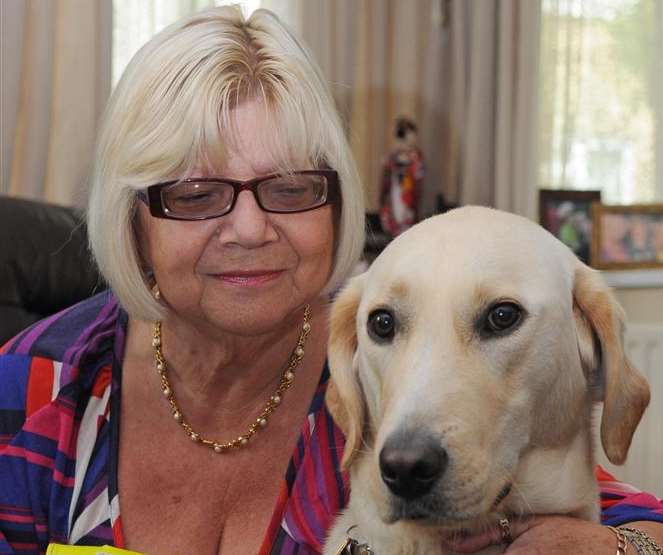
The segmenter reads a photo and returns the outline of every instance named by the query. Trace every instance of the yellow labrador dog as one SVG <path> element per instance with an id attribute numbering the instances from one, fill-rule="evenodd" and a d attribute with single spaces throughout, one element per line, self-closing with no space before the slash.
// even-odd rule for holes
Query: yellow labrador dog
<path id="1" fill-rule="evenodd" d="M 493 526 L 505 516 L 558 513 L 597 521 L 599 512 L 591 429 L 593 404 L 602 400 L 601 441 L 610 462 L 623 464 L 635 429 L 649 401 L 649 388 L 643 376 L 625 360 L 622 338 L 623 314 L 600 275 L 580 262 L 567 247 L 542 228 L 525 218 L 482 207 L 465 207 L 424 221 L 394 240 L 365 273 L 352 279 L 333 305 L 329 359 L 332 377 L 326 404 L 348 439 L 343 461 L 350 474 L 352 498 L 328 536 L 325 554 L 336 554 L 348 535 L 370 545 L 375 554 L 440 554 L 443 539 L 462 530 L 464 535 Z M 483 553 L 501 552 L 496 545 Z"/>

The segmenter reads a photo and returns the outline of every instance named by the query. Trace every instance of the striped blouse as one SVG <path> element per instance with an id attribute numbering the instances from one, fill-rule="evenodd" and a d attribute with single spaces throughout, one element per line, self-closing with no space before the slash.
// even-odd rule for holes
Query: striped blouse
<path id="1" fill-rule="evenodd" d="M 44 553 L 49 543 L 124 546 L 117 482 L 121 371 L 128 317 L 111 293 L 104 292 L 34 325 L 0 348 L 0 554 L 29 554 Z M 334 517 L 346 504 L 349 493 L 346 475 L 339 468 L 344 440 L 323 403 L 329 372 L 325 366 L 282 483 L 269 526 L 263 539 L 260 555 L 307 555 L 320 553 L 322 543 Z M 653 496 L 631 489 L 599 469 L 604 523 L 615 525 L 636 520 L 663 520 L 663 504 Z"/>

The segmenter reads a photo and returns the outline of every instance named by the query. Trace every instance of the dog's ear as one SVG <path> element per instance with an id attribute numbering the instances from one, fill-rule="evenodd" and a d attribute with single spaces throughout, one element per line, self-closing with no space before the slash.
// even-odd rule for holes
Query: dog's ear
<path id="1" fill-rule="evenodd" d="M 365 420 L 365 405 L 358 377 L 358 368 L 355 354 L 357 349 L 356 316 L 364 285 L 364 273 L 351 279 L 347 285 L 338 296 L 331 309 L 330 337 L 328 354 L 331 376 L 325 398 L 328 409 L 345 436 L 346 441 L 342 464 L 342 468 L 347 468 L 361 445 Z"/>
<path id="2" fill-rule="evenodd" d="M 574 278 L 574 311 L 578 336 L 578 344 L 582 365 L 590 388 L 596 400 L 602 400 L 604 404 L 601 422 L 601 441 L 607 457 L 613 464 L 624 464 L 633 434 L 650 399 L 649 385 L 643 375 L 629 363 L 625 356 L 623 339 L 624 325 L 624 312 L 599 273 L 578 262 Z"/>

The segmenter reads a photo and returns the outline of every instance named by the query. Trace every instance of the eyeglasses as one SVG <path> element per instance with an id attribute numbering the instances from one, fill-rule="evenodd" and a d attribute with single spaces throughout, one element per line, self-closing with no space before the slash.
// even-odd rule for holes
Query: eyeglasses
<path id="1" fill-rule="evenodd" d="M 228 214 L 233 210 L 239 193 L 246 190 L 251 191 L 259 207 L 265 212 L 278 213 L 294 213 L 308 211 L 336 201 L 339 197 L 337 171 L 324 169 L 296 171 L 285 174 L 272 174 L 245 181 L 241 181 L 215 177 L 211 178 L 189 178 L 159 183 L 137 192 L 137 196 L 149 207 L 152 216 L 160 218 L 183 220 L 201 220 L 215 218 Z"/>

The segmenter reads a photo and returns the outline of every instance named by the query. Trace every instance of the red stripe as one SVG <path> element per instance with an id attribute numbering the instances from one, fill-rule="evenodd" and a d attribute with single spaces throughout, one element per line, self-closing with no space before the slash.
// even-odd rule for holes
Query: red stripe
<path id="1" fill-rule="evenodd" d="M 4 354 L 9 351 L 10 348 L 17 338 L 17 336 L 14 336 L 14 337 L 10 339 L 3 344 L 0 344 L 0 354 Z"/>
<path id="2" fill-rule="evenodd" d="M 54 441 L 58 440 L 62 418 L 62 414 L 55 405 L 51 405 L 42 409 L 44 410 L 36 417 L 28 419 L 23 426 L 23 430 Z"/>
<path id="3" fill-rule="evenodd" d="M 57 482 L 67 487 L 73 487 L 74 483 L 74 477 L 66 477 L 58 470 L 54 470 L 54 462 L 51 458 L 16 446 L 10 445 L 3 451 L 3 455 L 19 457 L 32 464 L 48 468 L 53 470 L 53 479 Z"/>
<path id="4" fill-rule="evenodd" d="M 304 482 L 306 486 L 306 497 L 310 500 L 314 500 L 320 496 L 318 489 L 316 467 L 316 455 L 310 451 L 316 447 L 310 437 L 308 438 L 307 447 L 307 452 L 304 458 L 302 471 L 305 477 Z M 311 541 L 315 541 L 315 534 L 308 526 L 313 517 L 317 523 L 324 523 L 327 519 L 325 513 L 325 508 L 319 503 L 311 503 L 308 512 L 313 512 L 313 515 L 309 515 L 306 519 L 306 512 L 301 512 L 306 521 L 307 534 Z M 320 443 L 316 446 L 320 450 L 319 457 L 323 458 L 325 449 L 329 444 L 323 443 L 324 439 L 322 435 L 325 431 L 317 429 L 320 422 L 317 422 L 314 432 L 318 437 Z M 315 543 L 310 544 L 315 546 Z"/>
<path id="5" fill-rule="evenodd" d="M 318 421 L 316 425 L 316 429 L 320 428 L 320 430 L 324 435 L 320 436 L 321 446 L 321 456 L 323 463 L 323 475 L 326 491 L 329 501 L 330 506 L 326 507 L 327 510 L 324 516 L 324 521 L 325 529 L 329 529 L 331 524 L 332 519 L 340 505 L 339 494 L 336 478 L 336 472 L 331 454 L 334 447 L 333 438 L 329 436 L 328 429 L 329 423 L 324 409 L 319 412 Z M 334 512 L 330 515 L 330 510 Z"/>
<path id="6" fill-rule="evenodd" d="M 309 526 L 312 518 L 321 521 L 320 512 L 322 508 L 313 504 L 307 504 L 312 506 L 302 507 L 302 498 L 307 499 L 316 499 L 319 495 L 317 488 L 315 472 L 314 457 L 311 452 L 312 444 L 311 433 L 320 434 L 316 424 L 315 430 L 310 429 L 308 418 L 307 417 L 303 435 L 305 442 L 304 453 L 301 461 L 301 465 L 297 472 L 296 482 L 293 486 L 290 502 L 291 509 L 290 514 L 294 517 L 295 523 L 305 538 L 308 544 L 315 547 L 320 552 L 321 547 L 313 529 Z M 314 511 L 314 515 L 309 514 L 310 509 Z"/>
<path id="7" fill-rule="evenodd" d="M 280 530 L 286 505 L 288 498 L 288 488 L 285 480 L 282 480 L 280 487 L 277 503 L 261 546 L 258 555 L 269 555 Z"/>
<path id="8" fill-rule="evenodd" d="M 27 394 L 26 413 L 26 417 L 29 417 L 51 401 L 53 387 L 54 373 L 53 362 L 47 359 L 35 357 L 31 360 Z"/>
<path id="9" fill-rule="evenodd" d="M 8 505 L 0 504 L 0 508 L 3 512 L 7 511 L 18 512 L 22 512 L 31 513 L 32 509 L 28 508 L 11 505 Z"/>
<path id="10" fill-rule="evenodd" d="M 111 381 L 111 366 L 107 365 L 100 370 L 92 388 L 92 396 L 99 398 L 101 398 L 109 385 Z"/>
<path id="11" fill-rule="evenodd" d="M 112 532 L 113 536 L 114 546 L 120 548 L 125 548 L 125 543 L 122 528 L 121 520 L 121 516 L 118 517 L 112 526 Z"/>
<path id="12" fill-rule="evenodd" d="M 51 458 L 13 445 L 9 445 L 3 452 L 3 455 L 9 456 L 13 456 L 25 459 L 29 462 L 52 469 L 54 466 L 54 462 Z"/>
<path id="13" fill-rule="evenodd" d="M 21 522 L 23 523 L 34 522 L 35 519 L 34 516 L 28 515 L 15 515 L 4 513 L 0 513 L 0 520 L 8 522 Z"/>
<path id="14" fill-rule="evenodd" d="M 55 469 L 53 473 L 53 477 L 54 481 L 66 487 L 74 488 L 75 483 L 75 477 L 67 477 L 59 470 Z"/>
<path id="15" fill-rule="evenodd" d="M 307 543 L 312 546 L 318 551 L 321 551 L 321 547 L 318 540 L 309 525 L 309 519 L 307 518 L 307 514 L 300 502 L 301 497 L 297 495 L 291 496 L 290 503 L 291 509 L 290 513 L 294 518 L 296 525 L 300 530 L 300 531 L 305 538 Z"/>
<path id="16" fill-rule="evenodd" d="M 19 543 L 15 542 L 11 544 L 11 547 L 18 550 L 36 550 L 37 548 L 37 543 Z"/>

